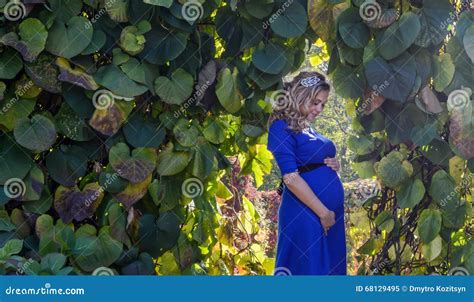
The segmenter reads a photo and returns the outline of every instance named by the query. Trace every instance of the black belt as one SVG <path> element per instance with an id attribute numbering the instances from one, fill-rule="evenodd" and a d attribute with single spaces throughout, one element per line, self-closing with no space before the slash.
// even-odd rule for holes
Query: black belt
<path id="1" fill-rule="evenodd" d="M 298 172 L 302 173 L 304 172 L 308 172 L 315 169 L 319 168 L 326 165 L 327 164 L 321 163 L 312 163 L 307 165 L 301 166 L 298 167 Z M 284 187 L 284 183 L 283 178 L 282 176 L 280 184 L 277 190 L 278 195 L 282 195 Z"/>

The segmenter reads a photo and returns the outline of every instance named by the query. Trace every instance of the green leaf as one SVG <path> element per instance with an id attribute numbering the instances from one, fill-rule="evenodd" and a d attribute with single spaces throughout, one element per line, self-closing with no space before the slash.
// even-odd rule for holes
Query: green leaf
<path id="1" fill-rule="evenodd" d="M 93 33 L 93 28 L 87 25 L 91 22 L 82 16 L 74 16 L 66 22 L 57 19 L 53 25 L 49 30 L 48 38 L 46 44 L 46 50 L 55 55 L 69 59 L 81 53 L 88 46 L 92 39 Z"/>
<path id="2" fill-rule="evenodd" d="M 268 43 L 262 48 L 258 49 L 253 52 L 252 58 L 252 62 L 257 68 L 263 72 L 271 74 L 278 74 L 282 71 L 286 64 L 286 62 L 284 59 L 284 48 L 277 44 L 273 43 Z"/>
<path id="3" fill-rule="evenodd" d="M 418 177 L 412 181 L 411 179 L 403 184 L 400 190 L 396 193 L 397 199 L 397 205 L 401 208 L 412 208 L 416 206 L 422 199 L 425 193 L 425 188 L 422 181 Z"/>
<path id="4" fill-rule="evenodd" d="M 16 77 L 16 76 L 23 67 L 23 63 L 20 57 L 17 52 L 7 47 L 7 48 L 2 51 L 4 52 L 0 52 L 0 79 L 12 79 Z"/>
<path id="5" fill-rule="evenodd" d="M 262 19 L 269 15 L 272 11 L 274 6 L 274 0 L 249 0 L 251 1 L 246 1 L 244 5 L 249 14 L 254 17 L 260 19 Z"/>
<path id="6" fill-rule="evenodd" d="M 369 40 L 369 29 L 362 19 L 358 9 L 354 7 L 344 10 L 338 18 L 339 30 L 342 38 L 346 44 L 352 48 L 364 48 L 367 44 Z"/>
<path id="7" fill-rule="evenodd" d="M 238 70 L 235 67 L 232 73 L 229 68 L 224 68 L 219 72 L 217 85 L 216 88 L 216 94 L 221 104 L 227 111 L 231 113 L 235 113 L 241 109 L 242 105 L 242 96 L 238 88 L 237 83 Z"/>
<path id="8" fill-rule="evenodd" d="M 442 246 L 442 238 L 438 235 L 431 241 L 427 244 L 423 244 L 422 247 L 422 253 L 428 262 L 430 262 L 434 260 L 441 254 Z"/>
<path id="9" fill-rule="evenodd" d="M 8 95 L 3 102 L 0 102 L 0 108 L 5 108 L 0 120 L 0 124 L 6 127 L 9 131 L 13 130 L 20 119 L 25 118 L 32 112 L 35 106 L 36 102 L 34 99 L 25 99 L 17 96 L 13 97 Z"/>
<path id="10" fill-rule="evenodd" d="M 332 79 L 334 84 L 334 88 L 338 93 L 341 97 L 356 99 L 362 96 L 364 92 L 364 88 L 366 85 L 366 80 L 363 74 L 360 69 L 353 68 L 346 65 L 340 64 L 332 74 L 330 75 Z"/>
<path id="11" fill-rule="evenodd" d="M 132 116 L 132 118 L 128 120 L 126 125 L 123 128 L 123 132 L 128 142 L 134 147 L 140 147 L 159 148 L 165 138 L 166 134 L 165 128 L 152 119 L 146 119 L 137 114 Z"/>
<path id="12" fill-rule="evenodd" d="M 37 114 L 32 117 L 31 120 L 27 118 L 23 118 L 19 120 L 14 130 L 14 136 L 17 142 L 22 146 L 31 150 L 38 152 L 42 152 L 48 150 L 52 146 L 56 139 L 56 130 L 53 122 L 45 116 Z"/>
<path id="13" fill-rule="evenodd" d="M 110 149 L 109 158 L 110 163 L 113 168 L 121 177 L 126 179 L 135 184 L 143 181 L 152 173 L 155 168 L 157 157 L 155 150 L 150 148 L 137 148 L 132 150 L 131 154 L 128 146 L 124 143 L 118 143 Z"/>
<path id="14" fill-rule="evenodd" d="M 20 23 L 19 28 L 19 35 L 21 40 L 15 32 L 11 32 L 3 36 L 0 40 L 0 42 L 4 44 L 12 47 L 16 49 L 22 56 L 25 61 L 31 62 L 35 60 L 40 53 L 44 50 L 48 34 L 47 30 L 41 21 L 35 18 L 27 18 Z"/>
<path id="15" fill-rule="evenodd" d="M 140 235 L 140 249 L 148 253 L 153 257 L 159 257 L 167 250 L 171 249 L 176 243 L 178 239 L 180 231 L 179 224 L 180 223 L 176 215 L 172 212 L 164 212 L 157 218 L 152 215 L 146 214 L 140 218 L 140 225 L 139 229 Z"/>
<path id="16" fill-rule="evenodd" d="M 158 156 L 157 167 L 157 171 L 159 175 L 165 176 L 174 175 L 184 170 L 189 163 L 192 158 L 188 152 L 184 152 L 162 151 Z"/>
<path id="17" fill-rule="evenodd" d="M 53 274 L 57 274 L 65 264 L 67 260 L 66 256 L 60 253 L 50 253 L 52 254 L 48 254 L 41 259 L 41 270 L 44 271 L 48 271 Z"/>
<path id="18" fill-rule="evenodd" d="M 17 254 L 22 250 L 23 246 L 23 240 L 17 239 L 11 239 L 6 242 L 3 247 L 0 248 L 0 260 L 4 260 L 8 259 L 11 255 Z"/>
<path id="19" fill-rule="evenodd" d="M 365 73 L 370 87 L 374 87 L 386 98 L 402 102 L 406 101 L 415 83 L 416 75 L 416 65 L 413 57 L 407 54 L 405 54 L 394 60 L 389 63 L 380 57 L 377 57 L 371 60 L 366 64 Z"/>
<path id="20" fill-rule="evenodd" d="M 306 11 L 304 7 L 298 2 L 295 1 L 288 4 L 284 4 L 285 8 L 279 16 L 273 20 L 270 24 L 272 31 L 278 35 L 284 38 L 290 38 L 300 36 L 306 31 L 308 20 Z"/>
<path id="21" fill-rule="evenodd" d="M 390 26 L 381 33 L 381 36 L 376 38 L 377 48 L 384 59 L 389 60 L 393 59 L 400 55 L 412 45 L 421 29 L 420 21 L 418 16 L 411 12 L 405 12 L 398 21 Z"/>
<path id="22" fill-rule="evenodd" d="M 449 0 L 428 0 L 424 1 L 421 9 L 415 11 L 418 16 L 421 23 L 421 29 L 414 43 L 422 47 L 429 47 L 436 46 L 444 40 L 448 33 L 448 26 L 453 20 L 453 7 Z"/>
<path id="23" fill-rule="evenodd" d="M 84 176 L 87 170 L 88 157 L 84 153 L 84 149 L 77 146 L 62 146 L 62 149 L 56 149 L 49 154 L 46 159 L 46 166 L 52 179 L 62 185 L 70 187 L 75 185 L 78 178 Z"/>
<path id="24" fill-rule="evenodd" d="M 433 209 L 426 209 L 421 212 L 420 217 L 418 221 L 417 229 L 421 239 L 425 244 L 429 243 L 437 237 L 441 229 L 441 224 L 442 220 L 440 211 Z"/>
<path id="25" fill-rule="evenodd" d="M 77 236 L 77 237 L 73 252 L 74 258 L 81 269 L 87 272 L 91 272 L 96 268 L 102 266 L 107 267 L 114 263 L 121 255 L 123 248 L 122 243 L 111 237 L 109 226 L 105 226 L 100 229 L 98 236 L 92 235 L 85 235 L 87 234 Z"/>
<path id="26" fill-rule="evenodd" d="M 173 72 L 170 79 L 162 76 L 158 77 L 155 81 L 155 90 L 157 94 L 161 97 L 163 101 L 169 104 L 181 104 L 192 95 L 194 80 L 192 76 L 183 69 L 179 68 Z"/>
<path id="27" fill-rule="evenodd" d="M 474 63 L 474 25 L 471 25 L 466 31 L 464 35 L 463 42 L 465 50 L 468 55 L 473 63 Z"/>
<path id="28" fill-rule="evenodd" d="M 29 156 L 25 152 L 25 151 L 18 146 L 13 139 L 5 134 L 0 135 L 0 186 L 10 179 L 16 178 L 23 179 L 31 169 L 33 163 Z"/>
<path id="29" fill-rule="evenodd" d="M 100 67 L 94 75 L 94 80 L 100 85 L 105 87 L 111 91 L 115 94 L 119 96 L 126 97 L 132 97 L 140 95 L 144 93 L 148 90 L 147 86 L 138 84 L 130 79 L 120 68 L 112 64 L 111 64 Z"/>
<path id="30" fill-rule="evenodd" d="M 451 82 L 454 76 L 455 70 L 455 66 L 451 57 L 451 55 L 446 53 L 447 54 L 441 54 L 439 57 L 437 56 L 434 57 L 433 74 L 433 78 L 434 86 L 437 91 L 441 92 L 446 89 Z"/>
<path id="31" fill-rule="evenodd" d="M 195 144 L 194 151 L 194 158 L 193 165 L 192 174 L 202 180 L 206 179 L 212 171 L 214 160 L 214 152 L 213 148 L 203 137 L 199 137 Z"/>
<path id="32" fill-rule="evenodd" d="M 190 147 L 195 145 L 197 140 L 200 135 L 200 133 L 198 129 L 193 125 L 188 126 L 188 121 L 184 119 L 183 119 L 178 120 L 178 121 L 173 129 L 173 133 L 175 137 L 179 144 L 185 147 Z"/>
<path id="33" fill-rule="evenodd" d="M 208 120 L 203 132 L 204 137 L 210 142 L 214 144 L 218 144 L 222 143 L 225 139 L 225 132 L 224 127 L 219 121 L 215 120 Z"/>

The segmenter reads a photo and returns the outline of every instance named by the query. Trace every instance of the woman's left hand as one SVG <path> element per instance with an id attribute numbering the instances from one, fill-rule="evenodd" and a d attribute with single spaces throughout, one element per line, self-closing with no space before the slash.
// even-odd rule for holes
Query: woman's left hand
<path id="1" fill-rule="evenodd" d="M 340 164 L 336 157 L 330 158 L 332 157 L 329 157 L 324 159 L 324 163 L 329 167 L 333 169 L 334 171 L 338 172 L 340 169 Z"/>

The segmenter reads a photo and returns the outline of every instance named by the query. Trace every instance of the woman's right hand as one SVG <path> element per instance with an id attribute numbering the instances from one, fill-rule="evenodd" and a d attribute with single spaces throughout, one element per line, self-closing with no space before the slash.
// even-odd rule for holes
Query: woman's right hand
<path id="1" fill-rule="evenodd" d="M 333 211 L 329 210 L 326 210 L 324 214 L 320 216 L 321 225 L 322 225 L 324 232 L 325 235 L 327 235 L 327 232 L 331 226 L 332 227 L 335 223 L 335 214 Z"/>

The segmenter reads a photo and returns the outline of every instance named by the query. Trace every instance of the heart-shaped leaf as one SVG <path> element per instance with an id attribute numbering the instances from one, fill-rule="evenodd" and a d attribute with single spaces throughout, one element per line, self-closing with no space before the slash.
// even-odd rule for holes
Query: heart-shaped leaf
<path id="1" fill-rule="evenodd" d="M 405 102 L 407 99 L 415 83 L 416 75 L 416 67 L 415 62 L 412 56 L 406 54 L 389 63 L 380 57 L 377 57 L 371 60 L 366 64 L 365 73 L 370 86 L 375 88 L 375 90 L 379 91 L 384 97 L 401 102 Z"/>
<path id="2" fill-rule="evenodd" d="M 77 146 L 62 146 L 62 149 L 56 149 L 47 156 L 46 161 L 46 166 L 48 169 L 49 174 L 53 179 L 55 181 L 62 185 L 70 187 L 74 186 L 79 178 L 85 175 L 87 168 L 88 157 L 84 154 L 85 150 Z"/>
<path id="3" fill-rule="evenodd" d="M 433 209 L 426 209 L 421 212 L 417 227 L 419 236 L 425 244 L 430 243 L 439 233 L 441 229 L 441 224 L 442 220 L 440 211 Z"/>
<path id="4" fill-rule="evenodd" d="M 339 27 L 339 31 L 343 40 L 346 44 L 352 48 L 362 48 L 366 46 L 369 40 L 369 29 L 362 19 L 358 9 L 356 8 L 351 8 L 343 11 L 338 19 Z"/>
<path id="5" fill-rule="evenodd" d="M 50 148 L 56 139 L 56 130 L 54 124 L 51 120 L 44 116 L 40 115 L 34 115 L 31 119 L 25 118 L 20 119 L 17 124 L 14 130 L 14 136 L 17 142 L 22 146 L 31 150 L 38 152 L 42 152 Z"/>
<path id="6" fill-rule="evenodd" d="M 176 243 L 178 239 L 180 231 L 179 225 L 180 223 L 176 215 L 171 212 L 161 213 L 157 220 L 155 216 L 147 214 L 140 218 L 140 250 L 147 252 L 154 257 L 158 257 L 164 253 L 167 250 L 171 249 Z"/>
<path id="7" fill-rule="evenodd" d="M 235 67 L 232 73 L 229 68 L 224 68 L 219 72 L 217 85 L 216 88 L 216 93 L 220 103 L 227 111 L 231 113 L 235 113 L 241 109 L 242 105 L 242 96 L 238 88 L 237 81 L 238 70 Z"/>
<path id="8" fill-rule="evenodd" d="M 129 78 L 120 68 L 113 64 L 109 64 L 99 68 L 97 72 L 94 75 L 94 80 L 100 85 L 105 87 L 111 91 L 115 94 L 119 96 L 126 97 L 132 97 L 140 95 L 144 93 L 148 90 L 147 86 L 137 83 Z"/>
<path id="9" fill-rule="evenodd" d="M 0 79 L 12 79 L 16 77 L 16 76 L 23 67 L 23 63 L 18 53 L 10 48 L 5 48 L 0 54 Z"/>
<path id="10" fill-rule="evenodd" d="M 387 60 L 393 59 L 401 54 L 412 45 L 421 29 L 420 21 L 418 16 L 411 12 L 405 12 L 398 21 L 393 24 L 383 31 L 377 39 L 377 48 L 379 49 L 379 53 Z"/>
<path id="11" fill-rule="evenodd" d="M 91 22 L 82 16 L 74 16 L 66 22 L 56 19 L 53 25 L 49 30 L 48 38 L 46 44 L 46 49 L 51 53 L 61 57 L 70 58 L 80 54 L 89 44 L 91 42 L 93 34 L 93 28 L 87 25 Z"/>
<path id="12" fill-rule="evenodd" d="M 142 117 L 138 115 L 134 115 L 131 119 L 129 119 L 123 129 L 123 132 L 127 140 L 132 146 L 137 147 L 143 147 L 158 148 L 162 143 L 166 135 L 165 128 L 159 124 L 155 120 L 149 119 L 147 120 Z"/>
<path id="13" fill-rule="evenodd" d="M 194 80 L 192 76 L 183 69 L 179 68 L 173 72 L 170 79 L 166 77 L 162 76 L 158 77 L 155 81 L 155 89 L 156 93 L 160 96 L 163 101 L 170 104 L 182 104 L 185 100 L 191 96 L 193 90 L 193 86 Z"/>
<path id="14" fill-rule="evenodd" d="M 100 204 L 104 196 L 104 189 L 97 183 L 88 183 L 81 192 L 77 187 L 71 188 L 60 186 L 56 190 L 54 198 L 54 206 L 62 220 L 66 223 L 70 223 L 73 219 L 79 222 L 92 216 Z"/>
<path id="15" fill-rule="evenodd" d="M 19 33 L 20 39 L 15 32 L 11 32 L 1 37 L 0 42 L 4 44 L 12 47 L 16 49 L 22 56 L 25 61 L 31 62 L 35 60 L 40 53 L 44 50 L 48 34 L 48 33 L 43 23 L 39 20 L 35 18 L 27 18 L 20 23 L 19 28 Z"/>
<path id="16" fill-rule="evenodd" d="M 274 60 L 277 58 L 284 56 L 284 48 L 277 44 L 273 43 L 269 43 L 262 48 L 255 50 L 252 56 L 252 63 L 260 70 L 267 73 L 274 74 L 278 74 L 282 71 L 286 64 L 285 60 Z"/>
<path id="17" fill-rule="evenodd" d="M 105 226 L 100 229 L 98 236 L 85 233 L 77 237 L 73 251 L 74 258 L 80 268 L 85 271 L 90 272 L 100 266 L 107 267 L 114 263 L 121 255 L 123 248 L 122 243 L 114 239 L 111 235 L 109 226 Z"/>
<path id="18" fill-rule="evenodd" d="M 306 31 L 308 20 L 307 14 L 305 8 L 298 2 L 294 1 L 284 6 L 287 8 L 278 11 L 282 13 L 270 23 L 271 28 L 273 32 L 280 36 L 284 38 L 289 38 L 299 36 L 303 34 Z"/>
<path id="19" fill-rule="evenodd" d="M 109 156 L 110 163 L 114 170 L 122 177 L 135 184 L 143 181 L 152 173 L 156 166 L 157 156 L 155 150 L 150 148 L 137 148 L 132 151 L 131 156 L 129 147 L 124 143 L 119 143 L 110 149 Z"/>
<path id="20" fill-rule="evenodd" d="M 167 176 L 174 175 L 184 170 L 191 160 L 192 158 L 189 152 L 185 152 L 181 151 L 176 152 L 172 151 L 173 147 L 172 146 L 165 149 L 159 153 L 157 160 L 157 173 L 163 176 Z"/>
<path id="21" fill-rule="evenodd" d="M 417 178 L 413 181 L 409 181 L 404 183 L 401 188 L 396 194 L 397 198 L 397 205 L 401 208 L 412 208 L 419 203 L 422 199 L 425 193 L 425 188 L 422 181 Z"/>

